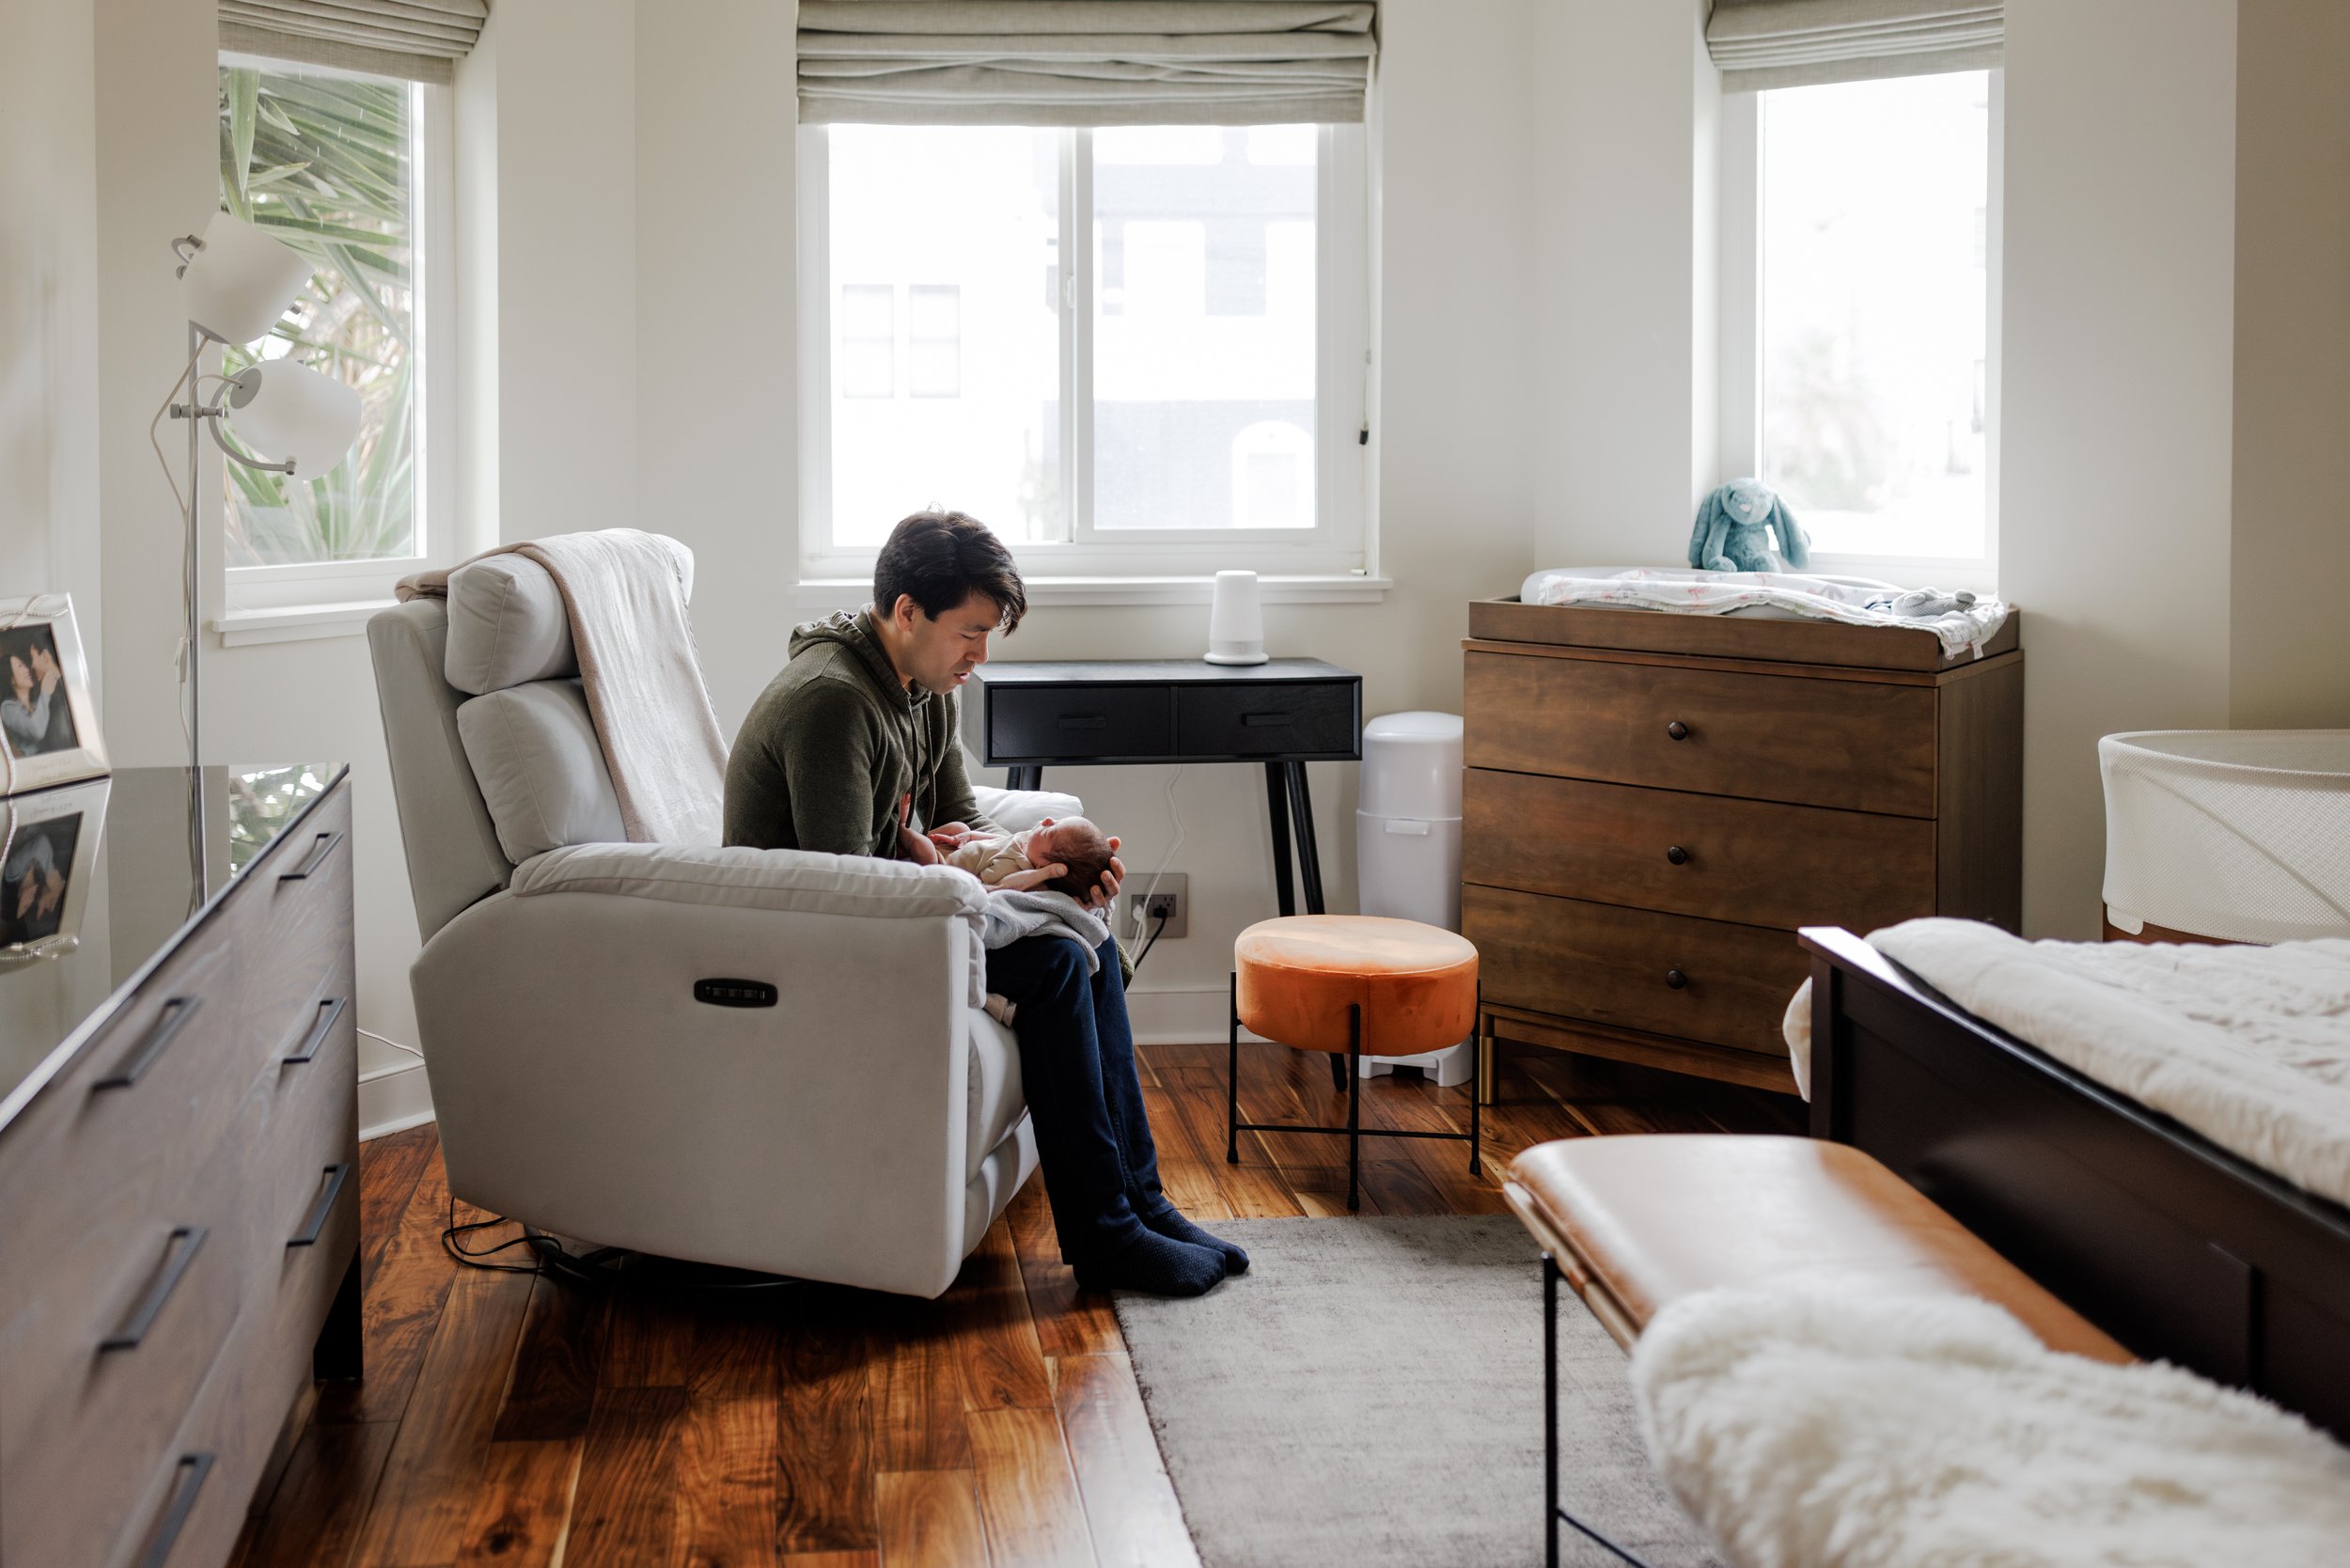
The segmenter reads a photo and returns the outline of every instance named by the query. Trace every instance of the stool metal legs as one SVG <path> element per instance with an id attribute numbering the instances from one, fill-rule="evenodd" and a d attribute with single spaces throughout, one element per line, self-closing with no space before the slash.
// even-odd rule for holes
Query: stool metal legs
<path id="1" fill-rule="evenodd" d="M 1557 1307 L 1560 1272 L 1552 1254 L 1547 1249 L 1542 1254 L 1543 1293 L 1543 1390 L 1545 1527 L 1547 1568 L 1560 1568 L 1560 1543 L 1559 1525 L 1563 1522 L 1633 1568 L 1650 1568 L 1646 1561 L 1562 1508 L 1559 1503 L 1559 1457 Z"/>
<path id="2" fill-rule="evenodd" d="M 1227 1162 L 1238 1164 L 1237 1133 L 1244 1130 L 1344 1135 L 1348 1141 L 1348 1209 L 1359 1210 L 1359 1157 L 1361 1139 L 1366 1137 L 1465 1141 L 1470 1144 L 1470 1174 L 1481 1174 L 1481 1120 L 1472 1089 L 1470 1128 L 1466 1133 L 1383 1128 L 1364 1129 L 1360 1122 L 1362 1014 L 1360 1003 L 1349 1004 L 1349 1045 L 1342 1062 L 1335 1052 L 1328 1054 L 1342 1076 L 1347 1099 L 1347 1115 L 1344 1126 L 1250 1122 L 1240 1120 L 1238 1105 L 1238 1036 L 1241 1025 L 1237 1008 L 1237 970 L 1230 974 L 1228 1006 Z"/>

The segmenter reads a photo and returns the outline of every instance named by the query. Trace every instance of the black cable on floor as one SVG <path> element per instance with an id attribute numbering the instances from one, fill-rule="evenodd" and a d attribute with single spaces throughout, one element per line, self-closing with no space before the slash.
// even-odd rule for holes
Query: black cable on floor
<path id="1" fill-rule="evenodd" d="M 554 1276 L 589 1285 L 706 1292 L 768 1290 L 811 1283 L 802 1278 L 665 1258 L 608 1246 L 574 1256 L 555 1235 L 525 1224 L 514 1238 L 477 1252 L 466 1248 L 460 1238 L 478 1231 L 509 1223 L 502 1215 L 461 1224 L 454 1217 L 455 1198 L 450 1195 L 447 1224 L 441 1235 L 444 1250 L 464 1267 L 485 1271 Z M 537 1261 L 528 1266 L 482 1261 L 516 1247 L 527 1247 Z"/>

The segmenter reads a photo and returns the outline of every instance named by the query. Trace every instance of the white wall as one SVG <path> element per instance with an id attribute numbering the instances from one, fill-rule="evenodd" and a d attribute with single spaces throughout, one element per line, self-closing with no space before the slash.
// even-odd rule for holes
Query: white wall
<path id="1" fill-rule="evenodd" d="M 2006 147 L 2000 577 L 2003 592 L 2023 609 L 2027 659 L 2025 925 L 2033 934 L 2090 938 L 2098 932 L 2105 839 L 2095 743 L 2100 734 L 2133 729 L 2224 726 L 2229 722 L 2230 557 L 2236 7 L 2229 0 L 2010 0 L 2006 13 Z"/>
<path id="2" fill-rule="evenodd" d="M 2230 717 L 2235 727 L 2350 727 L 2350 616 L 2340 604 L 2340 586 L 2350 581 L 2350 525 L 2345 525 L 2344 455 L 2350 448 L 2350 8 L 2336 0 L 2238 0 L 2237 58 L 2240 77 L 2259 89 L 2240 91 L 2236 102 L 2233 531 L 2231 568 Z"/>

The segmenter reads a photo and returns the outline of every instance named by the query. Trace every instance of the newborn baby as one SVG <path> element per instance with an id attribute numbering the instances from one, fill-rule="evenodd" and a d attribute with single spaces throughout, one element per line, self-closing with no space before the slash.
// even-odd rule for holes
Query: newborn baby
<path id="1" fill-rule="evenodd" d="M 998 886 L 1015 873 L 1058 864 L 1064 868 L 1063 874 L 1034 885 L 1086 901 L 1109 865 L 1113 854 L 1107 837 L 1083 816 L 1059 819 L 1044 818 L 1036 828 L 1009 835 L 966 834 L 952 849 L 941 848 L 944 862 L 975 874 L 986 886 Z"/>

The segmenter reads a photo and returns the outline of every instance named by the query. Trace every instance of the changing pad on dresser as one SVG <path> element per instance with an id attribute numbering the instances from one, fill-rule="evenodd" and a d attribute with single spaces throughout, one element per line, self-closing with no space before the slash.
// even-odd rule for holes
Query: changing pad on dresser
<path id="1" fill-rule="evenodd" d="M 1869 578 L 1785 572 L 1729 572 L 1657 567 L 1569 567 L 1536 571 L 1524 581 L 1519 597 L 1525 604 L 1602 605 L 1701 615 L 1778 616 L 1931 631 L 1941 641 L 1946 659 L 1970 652 L 1978 658 L 2007 619 L 2008 606 L 1994 595 L 1979 599 L 1969 606 L 1935 616 L 1896 615 L 1886 606 L 1906 590 L 1899 586 Z"/>
<path id="2" fill-rule="evenodd" d="M 2311 1194 L 2350 1206 L 2350 940 L 2325 940 L 2254 946 L 2023 941 L 1989 924 L 1927 917 L 1873 932 L 1867 940 L 1967 1011 Z M 1808 980 L 1788 1011 L 1786 1033 L 1799 1084 L 1809 1084 L 1810 1041 Z"/>

